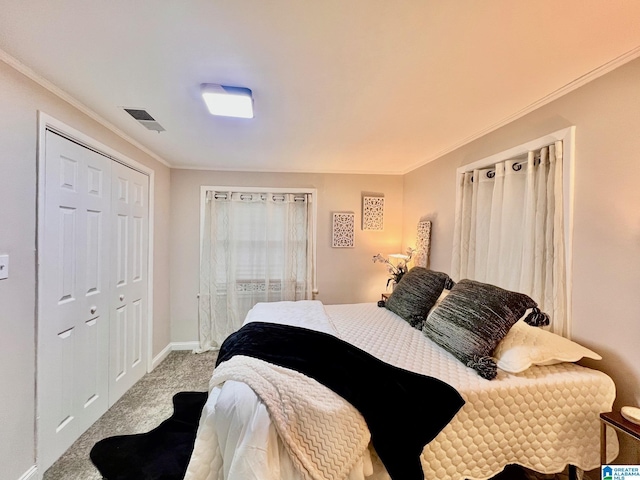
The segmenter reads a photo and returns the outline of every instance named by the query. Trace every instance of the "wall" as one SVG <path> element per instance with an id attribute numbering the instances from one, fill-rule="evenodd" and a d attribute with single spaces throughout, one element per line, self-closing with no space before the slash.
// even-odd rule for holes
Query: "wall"
<path id="1" fill-rule="evenodd" d="M 411 234 L 411 227 L 422 217 L 434 220 L 431 265 L 434 270 L 450 271 L 455 203 L 455 170 L 460 166 L 572 125 L 576 125 L 576 149 L 573 246 L 573 339 L 603 355 L 603 361 L 584 362 L 589 366 L 605 371 L 613 378 L 617 386 L 616 406 L 640 405 L 640 329 L 638 322 L 640 315 L 640 190 L 637 183 L 640 176 L 640 89 L 637 82 L 640 77 L 640 60 L 635 60 L 506 126 L 406 175 L 404 179 L 404 238 Z M 627 443 L 620 459 L 630 463 L 639 463 L 638 454 Z"/>
<path id="2" fill-rule="evenodd" d="M 154 353 L 159 352 L 169 341 L 168 225 L 170 170 L 137 149 L 0 60 L 0 254 L 10 254 L 10 277 L 0 282 L 0 429 L 3 440 L 0 444 L 0 477 L 8 479 L 18 479 L 35 464 L 35 414 L 36 322 L 35 318 L 36 300 L 35 294 L 36 280 L 35 248 L 36 240 L 36 148 L 38 131 L 37 111 L 41 110 L 102 143 L 155 170 L 156 194 L 154 259 L 155 264 L 154 333 Z"/>
<path id="3" fill-rule="evenodd" d="M 365 302 L 377 301 L 386 284 L 386 271 L 381 264 L 373 264 L 372 257 L 377 253 L 387 254 L 397 252 L 401 245 L 402 223 L 402 176 L 232 172 L 181 170 L 172 170 L 171 183 L 171 264 L 172 278 L 171 282 L 172 342 L 190 342 L 198 339 L 197 306 L 200 222 L 200 185 L 216 186 L 289 187 L 316 188 L 318 196 L 317 255 L 317 277 L 319 293 L 316 298 L 327 304 Z M 361 197 L 362 193 L 383 193 L 385 198 L 384 231 L 361 231 Z M 355 215 L 355 248 L 331 248 L 331 213 L 335 211 L 353 211 Z"/>

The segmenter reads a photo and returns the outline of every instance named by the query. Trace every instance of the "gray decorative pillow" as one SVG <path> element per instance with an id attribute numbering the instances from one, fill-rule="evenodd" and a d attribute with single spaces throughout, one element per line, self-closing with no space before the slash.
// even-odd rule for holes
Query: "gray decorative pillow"
<path id="1" fill-rule="evenodd" d="M 385 307 L 407 321 L 413 326 L 420 329 L 427 316 L 429 311 L 435 304 L 440 295 L 447 285 L 454 283 L 447 274 L 416 266 L 407 272 L 402 278 L 386 302 Z"/>
<path id="2" fill-rule="evenodd" d="M 502 289 L 492 285 L 465 279 L 455 285 L 451 291 L 429 315 L 423 325 L 422 331 L 426 336 L 451 353 L 467 366 L 476 370 L 481 377 L 488 379 L 494 379 L 498 370 L 491 356 L 498 343 L 505 337 L 509 330 L 525 313 L 529 309 L 537 307 L 536 302 L 526 295 Z M 531 315 L 545 315 L 536 308 Z"/>

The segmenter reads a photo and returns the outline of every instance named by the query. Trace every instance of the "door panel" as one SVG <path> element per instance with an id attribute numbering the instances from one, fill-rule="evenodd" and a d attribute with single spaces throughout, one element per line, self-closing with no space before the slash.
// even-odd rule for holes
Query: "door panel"
<path id="1" fill-rule="evenodd" d="M 142 281 L 143 264 L 144 254 L 144 219 L 140 217 L 134 216 L 132 220 L 133 222 L 133 238 L 132 253 L 133 257 L 132 261 L 133 267 L 132 276 L 132 280 L 134 283 Z"/>
<path id="2" fill-rule="evenodd" d="M 73 391 L 75 373 L 74 368 L 75 332 L 72 327 L 58 334 L 59 340 L 56 346 L 58 351 L 57 356 L 60 382 L 56 389 L 56 394 L 53 400 L 57 402 L 58 411 L 55 420 L 55 430 L 58 435 L 74 420 L 75 414 Z"/>
<path id="3" fill-rule="evenodd" d="M 84 333 L 83 340 L 80 346 L 80 357 L 84 359 L 83 368 L 83 373 L 80 377 L 83 381 L 81 388 L 81 400 L 85 400 L 83 406 L 85 408 L 98 399 L 100 395 L 100 387 L 97 382 L 99 377 L 100 345 L 98 318 L 85 321 L 83 327 Z"/>
<path id="4" fill-rule="evenodd" d="M 114 162 L 112 169 L 113 178 L 112 211 L 114 233 L 112 248 L 115 254 L 114 260 L 117 272 L 112 281 L 110 305 L 113 325 L 111 336 L 112 347 L 109 392 L 109 400 L 111 405 L 138 380 L 146 373 L 146 365 L 143 360 L 146 356 L 146 339 L 148 248 L 148 177 L 132 169 Z"/>
<path id="5" fill-rule="evenodd" d="M 131 341 L 132 365 L 135 366 L 143 360 L 142 354 L 143 350 L 142 344 L 143 338 L 143 303 L 141 298 L 132 302 L 131 307 L 132 318 L 131 325 Z"/>
<path id="6" fill-rule="evenodd" d="M 38 461 L 40 469 L 47 469 L 108 407 L 108 295 L 109 279 L 105 259 L 109 258 L 109 243 L 110 223 L 103 221 L 111 208 L 111 189 L 106 187 L 110 178 L 111 160 L 50 132 L 46 132 L 45 139 L 44 197 L 45 201 L 41 249 L 38 253 L 40 306 L 38 329 Z"/>
<path id="7" fill-rule="evenodd" d="M 127 307 L 124 306 L 116 309 L 115 319 L 113 323 L 115 327 L 115 337 L 114 348 L 111 353 L 115 358 L 115 365 L 112 376 L 118 381 L 126 374 L 126 339 L 127 317 Z"/>
<path id="8" fill-rule="evenodd" d="M 103 212 L 97 211 L 87 210 L 87 236 L 86 251 L 87 255 L 86 264 L 86 281 L 85 288 L 87 296 L 91 296 L 99 293 L 102 289 L 100 272 L 104 269 L 102 264 L 103 240 L 102 232 L 103 228 Z"/>
<path id="9" fill-rule="evenodd" d="M 59 285 L 60 289 L 59 300 L 59 304 L 75 300 L 73 296 L 76 289 L 76 247 L 75 243 L 77 234 L 76 227 L 76 209 L 67 207 L 59 207 L 59 217 L 60 231 L 59 246 L 60 254 L 58 258 L 60 262 L 59 271 Z"/>
<path id="10" fill-rule="evenodd" d="M 45 135 L 44 198 L 38 256 L 39 286 L 37 396 L 38 467 L 44 471 L 129 388 L 146 373 L 146 358 L 148 243 L 148 177 L 48 130 Z"/>

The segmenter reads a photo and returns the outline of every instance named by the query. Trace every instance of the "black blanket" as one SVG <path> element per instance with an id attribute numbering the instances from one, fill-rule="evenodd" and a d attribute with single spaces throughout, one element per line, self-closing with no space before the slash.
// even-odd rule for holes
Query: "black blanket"
<path id="1" fill-rule="evenodd" d="M 445 427 L 464 404 L 464 400 L 454 388 L 438 379 L 414 373 L 388 364 L 360 349 L 331 335 L 299 327 L 257 322 L 246 325 L 226 339 L 220 349 L 217 364 L 225 361 L 236 355 L 250 356 L 303 373 L 331 389 L 358 409 L 364 418 L 369 428 L 373 445 L 392 479 L 397 480 L 422 480 L 424 477 L 419 457 L 424 447 Z"/>

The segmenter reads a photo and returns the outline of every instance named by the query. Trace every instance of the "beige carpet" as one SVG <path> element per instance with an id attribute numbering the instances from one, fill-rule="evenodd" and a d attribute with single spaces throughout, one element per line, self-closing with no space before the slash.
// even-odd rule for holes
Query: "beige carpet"
<path id="1" fill-rule="evenodd" d="M 101 476 L 90 461 L 89 452 L 97 441 L 110 436 L 146 432 L 154 428 L 173 413 L 172 396 L 181 391 L 207 391 L 209 380 L 213 371 L 217 353 L 211 352 L 197 355 L 190 352 L 173 352 L 152 372 L 146 375 L 117 401 L 96 423 L 85 432 L 53 466 L 45 472 L 43 480 L 101 480 Z"/>

